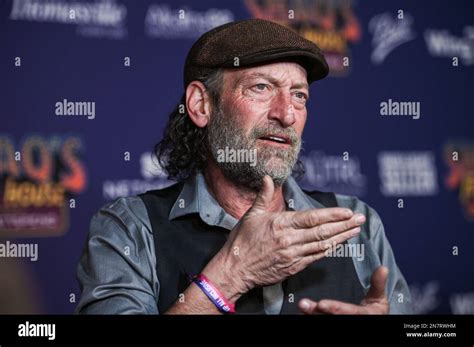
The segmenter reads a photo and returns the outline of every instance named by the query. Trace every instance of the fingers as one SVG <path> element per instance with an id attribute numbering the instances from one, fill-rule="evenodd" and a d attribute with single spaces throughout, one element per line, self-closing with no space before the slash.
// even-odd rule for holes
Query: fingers
<path id="1" fill-rule="evenodd" d="M 273 197 L 274 191 L 274 183 L 270 176 L 266 175 L 263 178 L 262 187 L 259 192 L 253 204 L 248 213 L 249 214 L 259 214 L 265 212 L 267 207 L 270 203 Z"/>
<path id="2" fill-rule="evenodd" d="M 298 306 L 300 310 L 303 314 L 362 314 L 368 314 L 367 310 L 362 306 L 346 303 L 340 301 L 332 300 L 322 300 L 318 302 L 306 298 L 299 301 Z"/>
<path id="3" fill-rule="evenodd" d="M 286 220 L 286 225 L 281 225 L 284 227 L 289 227 L 297 229 L 307 228 L 311 228 L 320 225 L 324 223 L 340 221 L 348 219 L 352 217 L 353 213 L 350 209 L 344 208 L 321 208 L 317 209 L 312 209 L 305 211 L 301 211 L 292 213 L 290 218 Z"/>
<path id="4" fill-rule="evenodd" d="M 325 300 L 327 299 L 318 301 L 316 310 L 320 313 L 327 314 L 370 314 L 366 307 L 343 302 L 334 300 Z"/>
<path id="5" fill-rule="evenodd" d="M 379 266 L 373 273 L 371 277 L 371 286 L 366 296 L 366 300 L 377 300 L 385 298 L 385 288 L 388 276 L 388 268 L 384 266 Z"/>
<path id="6" fill-rule="evenodd" d="M 365 222 L 365 217 L 361 214 L 357 214 L 348 220 L 341 222 L 326 223 L 318 227 L 307 229 L 298 230 L 295 239 L 295 243 L 302 243 L 300 247 L 300 255 L 307 256 L 323 252 L 330 248 L 335 246 L 359 234 L 361 230 L 360 226 Z M 318 260 L 322 257 L 314 257 L 307 260 L 310 261 Z"/>
<path id="7" fill-rule="evenodd" d="M 324 257 L 324 252 L 330 248 L 342 243 L 347 240 L 359 234 L 361 230 L 360 227 L 355 227 L 357 228 L 350 229 L 324 241 L 318 241 L 306 243 L 302 244 L 300 249 L 301 255 L 305 256 L 309 256 L 314 254 L 321 253 Z"/>
<path id="8" fill-rule="evenodd" d="M 342 221 L 327 223 L 317 226 L 313 228 L 305 229 L 299 229 L 294 235 L 294 243 L 306 243 L 310 242 L 327 240 L 328 241 L 333 237 L 339 234 L 348 230 L 354 229 L 364 224 L 366 219 L 364 215 L 360 214 L 355 214 L 349 219 Z"/>
<path id="9" fill-rule="evenodd" d="M 346 314 L 351 315 L 356 315 L 381 314 L 387 314 L 389 310 L 385 310 L 384 307 L 375 304 L 366 306 L 347 303 L 335 300 L 329 300 L 325 299 L 318 302 L 306 298 L 299 301 L 298 306 L 301 312 L 305 314 L 335 314 L 342 315 Z"/>
<path id="10" fill-rule="evenodd" d="M 310 315 L 311 314 L 318 314 L 319 311 L 317 311 L 317 302 L 314 301 L 309 299 L 303 299 L 299 301 L 298 306 L 300 310 L 302 313 Z"/>
<path id="11" fill-rule="evenodd" d="M 298 306 L 302 313 L 307 314 L 368 314 L 369 312 L 365 307 L 361 306 L 334 300 L 320 300 L 319 303 L 306 298 L 299 301 Z"/>

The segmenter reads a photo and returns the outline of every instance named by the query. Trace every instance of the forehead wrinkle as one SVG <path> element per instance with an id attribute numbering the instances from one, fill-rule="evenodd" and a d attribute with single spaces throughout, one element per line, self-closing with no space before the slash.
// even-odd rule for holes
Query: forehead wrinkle
<path id="1" fill-rule="evenodd" d="M 255 71 L 256 68 L 247 68 L 239 69 L 235 71 L 229 71 L 231 76 L 235 72 L 242 72 L 236 76 L 238 77 L 232 79 L 231 86 L 235 88 L 237 86 L 246 78 L 263 78 L 278 86 L 284 85 L 284 79 L 290 79 L 290 77 L 284 77 L 290 75 L 290 71 L 289 70 L 291 66 L 297 67 L 302 74 L 306 75 L 306 71 L 303 67 L 298 64 L 294 63 L 278 63 L 280 68 L 275 70 L 265 71 Z M 304 88 L 309 89 L 309 86 L 306 80 L 306 76 L 302 76 L 302 82 L 295 81 L 291 77 L 292 83 L 291 89 L 298 88 Z M 272 65 L 275 66 L 274 64 L 269 64 L 258 68 L 266 67 L 264 68 L 268 69 L 272 69 Z M 275 77 L 275 74 L 279 74 L 280 76 Z M 294 78 L 299 80 L 298 76 Z"/>
<path id="2" fill-rule="evenodd" d="M 238 79 L 238 83 L 239 82 L 246 78 L 246 77 L 251 78 L 259 77 L 265 79 L 274 84 L 278 86 L 282 86 L 285 84 L 285 80 L 287 79 L 291 79 L 292 80 L 292 84 L 291 88 L 304 88 L 309 89 L 308 83 L 306 81 L 302 82 L 293 82 L 293 78 L 289 77 L 285 77 L 284 75 L 287 75 L 287 71 L 282 71 L 281 73 L 282 77 L 276 77 L 272 74 L 261 72 L 252 72 L 246 75 L 245 74 Z"/>

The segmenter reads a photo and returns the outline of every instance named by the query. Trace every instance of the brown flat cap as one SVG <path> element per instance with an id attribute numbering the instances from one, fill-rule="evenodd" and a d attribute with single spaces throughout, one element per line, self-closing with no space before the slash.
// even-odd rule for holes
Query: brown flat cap
<path id="1" fill-rule="evenodd" d="M 327 77 L 329 70 L 327 63 L 318 46 L 312 42 L 302 37 L 292 30 L 284 26 L 270 21 L 259 19 L 249 19 L 241 21 L 228 23 L 213 29 L 204 34 L 194 43 L 187 56 L 184 71 L 184 82 L 185 88 L 192 80 L 201 80 L 217 68 L 230 68 L 255 66 L 274 61 L 285 60 L 296 61 L 306 69 L 308 83 Z M 233 64 L 238 57 L 238 66 Z"/>

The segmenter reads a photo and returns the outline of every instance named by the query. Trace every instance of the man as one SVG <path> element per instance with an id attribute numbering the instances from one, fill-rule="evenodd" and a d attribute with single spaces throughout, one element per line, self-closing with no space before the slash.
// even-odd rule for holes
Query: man
<path id="1" fill-rule="evenodd" d="M 137 197 L 122 198 L 102 208 L 93 218 L 88 242 L 78 268 L 82 296 L 77 309 L 78 313 L 213 314 L 230 312 L 272 314 L 367 314 L 410 313 L 410 297 L 406 282 L 397 266 L 380 219 L 375 211 L 357 198 L 329 193 L 302 191 L 290 174 L 298 167 L 298 156 L 307 115 L 306 104 L 309 94 L 309 84 L 328 75 L 327 63 L 316 45 L 284 27 L 268 21 L 252 19 L 220 26 L 203 35 L 192 47 L 187 57 L 184 72 L 185 93 L 181 103 L 171 115 L 163 140 L 156 147 L 157 157 L 171 178 L 180 182 L 166 189 L 148 192 Z M 347 251 L 355 248 L 364 250 L 358 257 Z"/>

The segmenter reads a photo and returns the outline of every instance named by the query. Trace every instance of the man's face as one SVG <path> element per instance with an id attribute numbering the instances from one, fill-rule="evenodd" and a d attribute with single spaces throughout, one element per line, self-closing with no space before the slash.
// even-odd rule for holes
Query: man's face
<path id="1" fill-rule="evenodd" d="M 259 189 L 264 175 L 270 175 L 277 185 L 281 185 L 291 174 L 293 167 L 297 160 L 301 145 L 301 138 L 306 120 L 307 114 L 305 105 L 309 95 L 305 69 L 296 63 L 288 62 L 280 62 L 261 66 L 243 69 L 227 70 L 223 71 L 223 77 L 220 101 L 217 110 L 213 110 L 208 131 L 208 142 L 214 158 L 219 166 L 228 177 L 241 184 L 252 189 Z M 256 153 L 256 162 L 243 162 L 228 160 L 222 161 L 222 152 L 225 148 L 232 150 L 243 150 Z"/>

